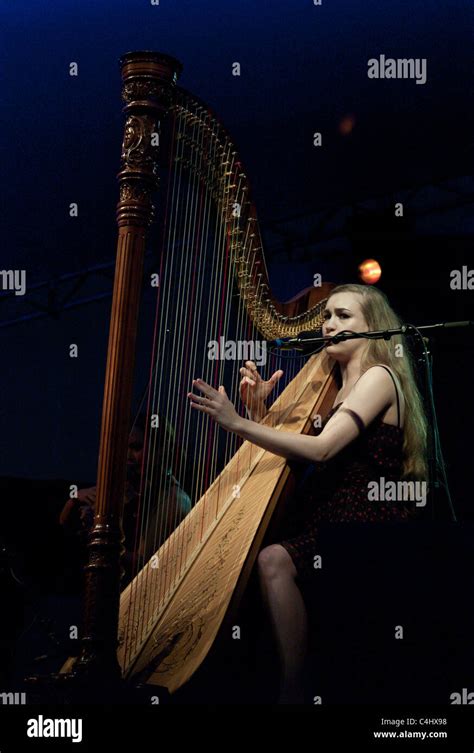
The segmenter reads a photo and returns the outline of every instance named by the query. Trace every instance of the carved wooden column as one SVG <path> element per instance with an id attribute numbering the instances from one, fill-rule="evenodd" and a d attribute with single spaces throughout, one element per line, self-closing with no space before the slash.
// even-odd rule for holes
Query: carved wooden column
<path id="1" fill-rule="evenodd" d="M 98 485 L 96 514 L 88 545 L 89 556 L 86 571 L 84 626 L 81 652 L 73 667 L 73 675 L 78 672 L 104 679 L 119 679 L 120 671 L 116 656 L 120 584 L 120 559 L 123 548 L 122 518 L 131 405 L 136 333 L 141 289 L 146 233 L 153 220 L 154 210 L 152 194 L 158 187 L 158 143 L 161 123 L 172 103 L 175 85 L 181 70 L 181 64 L 169 56 L 151 52 L 132 52 L 120 59 L 123 84 L 122 96 L 126 104 L 124 110 L 126 118 L 121 158 L 121 169 L 118 174 L 120 197 L 117 208 L 118 242 L 103 403 L 98 472 Z"/>

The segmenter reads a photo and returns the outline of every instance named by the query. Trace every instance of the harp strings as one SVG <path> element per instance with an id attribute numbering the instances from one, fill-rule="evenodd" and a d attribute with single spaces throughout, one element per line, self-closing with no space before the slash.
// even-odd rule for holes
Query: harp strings
<path id="1" fill-rule="evenodd" d="M 150 417 L 153 413 L 153 398 L 156 394 L 157 375 L 157 353 L 163 352 L 163 345 L 169 317 L 169 307 L 162 292 L 169 283 L 169 266 L 164 263 L 169 250 L 170 234 L 166 235 L 168 226 L 173 221 L 172 214 L 173 201 L 170 197 L 177 189 L 177 179 L 172 182 L 168 180 L 162 244 L 163 251 L 160 262 L 153 338 L 145 422 L 143 454 L 134 546 L 134 561 L 133 576 L 142 568 L 146 553 L 140 551 L 140 545 L 146 535 L 149 524 L 151 495 L 150 485 L 154 475 L 151 469 L 151 460 L 156 453 L 156 444 L 154 432 L 150 426 Z M 131 656 L 136 640 L 138 644 L 142 639 L 145 626 L 140 618 L 145 607 L 144 600 L 136 597 L 142 592 L 138 589 L 137 578 L 133 577 L 131 584 L 131 607 L 128 611 L 123 639 L 126 661 L 130 661 Z M 172 148 L 170 154 L 169 175 L 171 175 L 172 156 L 176 137 L 177 122 L 174 116 L 173 123 Z M 160 517 L 158 500 L 156 500 L 157 520 L 157 524 Z M 135 633 L 137 624 L 141 628 L 139 637 Z M 166 236 L 168 238 L 167 253 L 164 252 Z M 158 473 L 163 469 L 159 468 Z"/>
<path id="2" fill-rule="evenodd" d="M 265 308 L 268 287 L 264 281 L 268 278 L 255 219 L 248 209 L 246 182 L 229 139 L 224 140 L 212 115 L 199 105 L 191 106 L 180 102 L 173 112 L 173 134 L 167 190 L 148 394 L 142 472 L 135 544 L 135 570 L 145 582 L 138 599 L 133 596 L 139 578 L 132 579 L 130 607 L 124 640 L 127 662 L 134 647 L 145 640 L 148 630 L 167 594 L 180 578 L 189 556 L 188 541 L 195 547 L 188 530 L 189 520 L 173 499 L 173 476 L 182 485 L 192 505 L 202 498 L 200 541 L 206 534 L 203 520 L 216 519 L 227 501 L 224 495 L 213 495 L 215 508 L 207 510 L 207 489 L 237 450 L 242 441 L 233 434 L 222 431 L 203 413 L 190 409 L 186 395 L 192 388 L 192 379 L 199 376 L 214 386 L 223 383 L 232 402 L 244 414 L 239 395 L 241 362 L 228 362 L 225 358 L 209 359 L 209 341 L 230 341 L 257 341 L 262 337 L 248 312 L 234 274 L 242 260 L 247 271 L 247 283 L 257 308 Z M 281 367 L 285 373 L 268 400 L 273 402 L 302 365 L 300 359 L 282 359 L 271 353 L 268 364 L 258 369 L 265 379 Z M 178 526 L 179 557 L 172 572 L 144 566 L 160 546 L 166 553 L 170 534 Z M 236 464 L 231 482 L 235 489 L 247 469 Z M 229 218 L 232 205 L 231 198 L 243 207 L 242 215 Z"/>
<path id="3" fill-rule="evenodd" d="M 218 254 L 213 254 L 210 273 L 201 262 L 202 258 L 201 246 L 208 245 L 211 223 L 211 207 L 208 195 L 197 177 L 202 166 L 198 160 L 205 132 L 196 133 L 196 116 L 192 125 L 192 140 L 198 140 L 198 148 L 191 153 L 191 174 L 184 194 L 181 188 L 185 161 L 183 157 L 186 129 L 186 114 L 180 118 L 180 138 L 183 148 L 177 162 L 180 187 L 174 197 L 174 235 L 173 252 L 177 249 L 179 257 L 178 264 L 173 264 L 173 280 L 166 292 L 176 296 L 177 303 L 175 325 L 179 346 L 167 354 L 166 363 L 171 357 L 171 371 L 167 378 L 169 387 L 165 408 L 166 416 L 177 428 L 180 439 L 179 444 L 183 449 L 182 454 L 175 452 L 175 461 L 181 476 L 185 476 L 184 470 L 185 458 L 194 453 L 193 440 L 202 447 L 209 447 L 209 426 L 202 421 L 194 433 L 185 393 L 190 389 L 192 376 L 196 376 L 196 370 L 201 366 L 200 373 L 203 373 L 202 354 L 200 350 L 199 333 L 202 321 L 199 316 L 195 316 L 196 311 L 201 312 L 204 300 L 209 297 L 206 293 L 207 275 L 218 287 L 220 275 L 219 266 L 221 262 Z M 201 466 L 193 458 L 191 488 L 187 490 L 193 500 L 199 498 L 203 482 Z M 170 585 L 157 578 L 155 583 L 153 596 L 149 601 L 152 610 L 160 602 L 163 592 Z M 175 579 L 179 577 L 182 563 L 186 561 L 185 546 L 181 546 L 182 557 L 175 570 Z M 178 522 L 178 511 L 176 507 L 168 529 L 174 529 Z M 212 325 L 213 310 L 207 311 L 206 329 Z M 185 539 L 186 529 L 185 524 L 180 531 L 180 538 Z M 167 514 L 165 503 L 160 513 L 162 518 Z M 162 369 L 161 379 L 166 382 L 166 377 Z M 165 452 L 169 455 L 170 448 L 166 447 Z M 164 534 L 169 535 L 170 530 L 166 530 Z"/>
<path id="4" fill-rule="evenodd" d="M 199 180 L 196 176 L 203 166 L 195 160 L 198 150 L 194 152 L 190 179 L 183 190 L 183 162 L 186 116 L 183 112 L 177 119 L 177 158 L 172 180 L 172 198 L 167 240 L 163 247 L 166 262 L 160 277 L 160 288 L 158 293 L 155 340 L 147 415 L 155 414 L 166 420 L 166 424 L 176 427 L 179 439 L 174 449 L 180 446 L 183 450 L 172 465 L 183 478 L 185 458 L 192 457 L 192 477 L 188 493 L 195 502 L 217 472 L 217 433 L 212 431 L 209 420 L 201 414 L 195 417 L 194 426 L 186 398 L 193 376 L 200 375 L 211 383 L 216 377 L 222 382 L 224 362 L 210 363 L 199 339 L 199 330 L 203 324 L 206 333 L 220 332 L 224 337 L 228 335 L 229 318 L 227 313 L 232 294 L 228 247 L 225 255 L 218 253 L 225 237 L 225 227 L 222 215 L 218 215 L 214 227 L 210 230 L 211 220 L 209 193 L 198 186 Z M 155 502 L 153 548 L 158 546 L 178 521 L 176 508 L 173 513 L 174 519 L 170 521 L 162 475 L 156 467 L 158 432 L 151 431 L 148 422 L 144 464 L 143 505 L 141 511 L 141 539 L 148 538 L 152 517 L 152 503 Z M 170 584 L 158 576 L 153 579 L 153 589 L 147 589 L 146 605 L 132 600 L 134 610 L 147 613 L 140 623 L 144 629 L 149 614 L 153 614 Z M 207 135 L 207 148 L 212 152 L 207 162 L 209 172 L 217 157 L 217 141 Z M 210 233 L 214 236 L 210 266 L 202 263 L 202 247 L 208 245 Z M 169 466 L 172 448 L 169 444 L 162 449 L 165 469 Z M 155 474 L 159 476 L 159 487 L 154 500 L 149 499 Z M 137 559 L 138 570 L 142 567 L 147 556 L 141 553 Z M 181 527 L 179 534 L 185 541 L 186 520 Z M 207 449 L 204 463 L 198 450 L 203 447 Z M 185 543 L 180 561 L 186 562 Z M 202 310 L 206 311 L 205 316 L 192 316 Z M 136 624 L 136 615 L 132 615 L 129 624 Z M 180 562 L 173 577 L 180 576 Z M 166 341 L 165 333 L 173 335 Z"/>

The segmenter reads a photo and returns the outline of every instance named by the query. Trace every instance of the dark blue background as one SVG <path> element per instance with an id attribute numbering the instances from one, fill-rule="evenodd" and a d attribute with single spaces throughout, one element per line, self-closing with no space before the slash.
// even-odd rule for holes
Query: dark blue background
<path id="1" fill-rule="evenodd" d="M 26 269 L 28 290 L 24 299 L 0 292 L 0 342 L 2 365 L 0 384 L 2 525 L 28 562 L 26 569 L 34 583 L 46 582 L 45 590 L 63 587 L 53 528 L 71 482 L 95 481 L 116 239 L 115 215 L 123 124 L 118 58 L 127 51 L 149 49 L 173 54 L 185 65 L 180 84 L 207 102 L 233 136 L 250 180 L 262 227 L 271 282 L 277 298 L 287 299 L 312 283 L 315 271 L 334 282 L 357 281 L 358 263 L 374 256 L 384 268 L 380 285 L 405 320 L 420 324 L 445 320 L 474 319 L 473 291 L 450 291 L 450 270 L 474 266 L 472 72 L 474 12 L 471 0 L 363 0 L 324 0 L 320 7 L 307 0 L 220 0 L 162 0 L 157 7 L 144 0 L 35 0 L 0 4 L 0 114 L 2 122 L 2 239 L 0 269 Z M 338 544 L 327 552 L 346 552 L 353 567 L 341 575 L 342 592 L 332 574 L 315 617 L 325 616 L 315 687 L 328 688 L 324 701 L 425 700 L 447 704 L 450 692 L 472 687 L 468 637 L 472 632 L 469 527 L 444 527 L 449 511 L 442 498 L 436 516 L 441 522 L 439 537 L 394 538 L 377 559 L 361 538 L 351 541 L 357 552 Z M 464 331 L 436 337 L 434 379 L 441 434 L 456 512 L 461 520 L 472 519 L 473 348 Z M 51 646 L 51 635 L 65 635 L 58 626 L 69 619 L 64 594 L 56 600 L 56 623 L 38 620 L 37 602 L 25 606 L 24 589 L 10 579 L 10 632 L 24 635 L 17 649 L 17 672 L 33 657 L 46 652 L 55 672 L 60 665 Z M 418 86 L 413 80 L 368 80 L 367 60 L 382 54 L 398 58 L 427 58 L 427 84 Z M 276 663 L 269 636 L 259 645 L 251 628 L 226 670 L 236 694 L 232 665 L 239 672 L 254 650 L 256 665 L 269 650 L 268 666 L 275 673 Z M 138 346 L 135 404 L 146 381 L 152 321 L 146 296 Z M 393 649 L 393 624 L 407 624 L 407 640 Z M 340 119 L 352 115 L 356 126 L 346 137 L 339 132 Z M 405 203 L 405 221 L 393 223 L 394 200 Z M 313 132 L 323 133 L 323 148 L 313 148 Z M 69 203 L 79 203 L 79 218 L 69 218 Z M 78 343 L 79 359 L 69 359 L 69 344 Z M 79 77 L 68 76 L 70 62 L 79 64 Z M 78 288 L 75 275 L 94 267 Z M 241 62 L 241 77 L 232 77 L 232 62 Z M 203 696 L 190 684 L 191 703 Z M 38 644 L 30 637 L 36 621 Z M 45 670 L 45 663 L 35 663 L 33 671 Z M 245 656 L 245 641 L 254 642 Z"/>
<path id="2" fill-rule="evenodd" d="M 357 280 L 357 266 L 364 258 L 376 256 L 385 270 L 380 284 L 404 319 L 418 323 L 473 317 L 472 292 L 449 291 L 449 271 L 472 262 L 472 39 L 474 20 L 471 2 L 451 0 L 449 4 L 426 0 L 405 4 L 384 0 L 324 2 L 320 7 L 309 2 L 199 2 L 162 0 L 159 7 L 135 0 L 88 2 L 32 2 L 2 7 L 1 75 L 3 132 L 2 189 L 3 219 L 1 268 L 26 269 L 28 292 L 24 298 L 1 295 L 3 375 L 1 411 L 6 441 L 0 460 L 0 474 L 41 478 L 95 479 L 113 267 L 89 277 L 71 299 L 104 297 L 60 313 L 17 322 L 39 312 L 34 303 L 47 304 L 47 286 L 34 291 L 33 285 L 47 282 L 60 298 L 73 290 L 74 281 L 58 281 L 59 276 L 114 262 L 116 240 L 115 209 L 118 193 L 116 180 L 123 129 L 118 58 L 128 50 L 153 49 L 177 56 L 185 66 L 180 83 L 208 103 L 234 137 L 250 179 L 262 226 L 271 281 L 277 298 L 287 299 L 311 283 L 315 271 L 336 282 Z M 457 335 L 439 338 L 436 385 L 442 435 L 459 496 L 472 482 L 459 412 L 471 422 L 472 349 Z M 380 56 L 427 58 L 427 84 L 418 86 L 414 80 L 368 80 L 367 60 Z M 397 197 L 406 203 L 406 231 L 401 234 L 387 218 Z M 145 322 L 139 343 L 138 371 L 146 375 L 147 326 Z M 337 126 L 347 114 L 355 118 L 354 131 L 343 137 Z M 313 148 L 313 132 L 323 132 L 323 148 Z M 69 343 L 79 344 L 79 359 L 68 358 Z M 79 203 L 79 218 L 69 218 L 69 202 Z M 79 77 L 69 77 L 70 62 L 79 64 Z M 241 77 L 231 76 L 234 61 L 241 62 Z"/>

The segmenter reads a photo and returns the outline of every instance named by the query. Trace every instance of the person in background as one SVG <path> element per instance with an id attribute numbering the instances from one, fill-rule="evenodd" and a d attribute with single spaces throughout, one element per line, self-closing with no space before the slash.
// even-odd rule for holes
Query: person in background
<path id="1" fill-rule="evenodd" d="M 160 418 L 156 444 L 152 445 L 153 463 L 142 483 L 146 419 L 145 414 L 140 414 L 134 424 L 129 435 L 122 525 L 125 539 L 124 544 L 125 551 L 122 560 L 125 572 L 121 585 L 125 586 L 134 575 L 136 569 L 142 567 L 179 524 L 191 509 L 191 500 L 173 474 L 169 463 L 164 462 L 174 456 L 174 438 L 172 430 L 165 418 Z M 87 562 L 86 548 L 88 536 L 94 522 L 97 486 L 78 489 L 77 497 L 68 499 L 61 511 L 59 521 L 67 537 L 79 542 L 82 564 Z M 142 519 L 147 524 L 142 526 Z"/>

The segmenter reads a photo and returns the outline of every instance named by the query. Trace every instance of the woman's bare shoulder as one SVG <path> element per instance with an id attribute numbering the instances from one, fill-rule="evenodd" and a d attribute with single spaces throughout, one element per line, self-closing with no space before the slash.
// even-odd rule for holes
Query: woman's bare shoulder
<path id="1" fill-rule="evenodd" d="M 398 417 L 397 396 L 399 401 L 400 419 L 400 424 L 402 427 L 404 423 L 405 405 L 405 400 L 399 377 L 393 368 L 385 364 L 375 364 L 365 371 L 361 378 L 367 375 L 366 380 L 370 379 L 374 388 L 378 385 L 384 383 L 389 392 L 391 399 L 383 416 L 384 423 L 394 424 L 398 424 Z M 372 373 L 369 377 L 370 371 Z"/>

